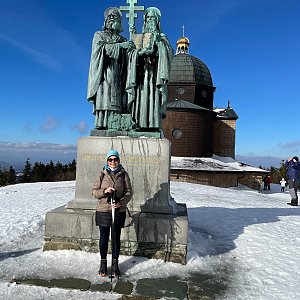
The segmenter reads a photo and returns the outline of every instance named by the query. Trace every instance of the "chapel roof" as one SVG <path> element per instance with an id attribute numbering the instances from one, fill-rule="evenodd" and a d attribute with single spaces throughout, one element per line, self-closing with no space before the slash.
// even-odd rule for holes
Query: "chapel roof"
<path id="1" fill-rule="evenodd" d="M 194 83 L 198 83 L 209 86 L 213 87 L 212 77 L 210 72 L 207 66 L 199 59 L 187 53 L 179 53 L 174 56 L 171 65 L 170 77 L 169 82 Z"/>
<path id="2" fill-rule="evenodd" d="M 180 100 L 176 99 L 171 102 L 167 103 L 167 109 L 170 110 L 188 110 L 199 111 L 199 110 L 212 111 L 208 109 L 190 102 L 184 100 Z"/>
<path id="3" fill-rule="evenodd" d="M 217 113 L 217 118 L 222 119 L 226 119 L 237 120 L 238 118 L 238 116 L 235 111 L 231 108 L 225 108 L 227 109 L 221 108 L 217 108 L 213 111 Z"/>

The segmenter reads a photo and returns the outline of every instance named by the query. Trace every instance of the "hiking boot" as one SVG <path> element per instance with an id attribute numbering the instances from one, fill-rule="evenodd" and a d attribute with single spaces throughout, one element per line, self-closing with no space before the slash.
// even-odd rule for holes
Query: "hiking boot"
<path id="1" fill-rule="evenodd" d="M 291 204 L 293 206 L 298 206 L 298 201 L 296 199 L 292 199 Z"/>
<path id="2" fill-rule="evenodd" d="M 105 259 L 101 259 L 100 265 L 99 274 L 101 277 L 107 276 L 107 260 Z"/>
<path id="3" fill-rule="evenodd" d="M 298 206 L 298 199 L 291 199 L 291 202 L 290 203 L 286 203 L 292 206 Z"/>
<path id="4" fill-rule="evenodd" d="M 119 277 L 120 275 L 120 271 L 118 265 L 118 259 L 113 259 L 112 266 L 112 276 L 114 276 Z"/>

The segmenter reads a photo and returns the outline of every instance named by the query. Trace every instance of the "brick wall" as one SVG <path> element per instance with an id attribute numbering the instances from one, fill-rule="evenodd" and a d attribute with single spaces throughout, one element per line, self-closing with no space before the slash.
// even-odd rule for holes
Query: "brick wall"
<path id="1" fill-rule="evenodd" d="M 235 158 L 235 154 L 236 126 L 236 120 L 217 120 L 214 125 L 214 135 L 213 150 L 214 154 L 225 157 L 230 157 Z"/>
<path id="2" fill-rule="evenodd" d="M 189 102 L 194 103 L 195 97 L 196 84 L 192 84 L 170 83 L 168 85 L 168 100 L 171 101 L 175 100 L 175 99 L 188 101 Z M 185 91 L 183 94 L 178 94 L 177 92 L 177 88 L 179 87 L 183 87 Z"/>
<path id="3" fill-rule="evenodd" d="M 190 170 L 179 170 L 171 169 L 170 180 L 173 181 L 186 182 L 199 184 L 226 188 L 230 187 L 234 187 L 240 184 L 245 185 L 252 189 L 256 190 L 261 191 L 262 182 L 263 174 L 256 172 L 244 172 L 240 173 L 234 172 L 213 172 Z"/>
<path id="4" fill-rule="evenodd" d="M 211 114 L 204 111 L 188 111 L 168 110 L 166 119 L 163 122 L 163 130 L 165 137 L 171 141 L 171 156 L 210 157 L 213 155 L 213 128 L 214 116 Z M 183 135 L 179 138 L 175 138 L 171 135 L 174 129 L 179 129 Z"/>
<path id="5" fill-rule="evenodd" d="M 168 86 L 168 101 L 172 101 L 176 99 L 180 100 L 184 100 L 190 102 L 208 109 L 213 109 L 213 102 L 214 92 L 215 88 L 199 84 L 187 83 L 169 83 Z M 177 88 L 180 87 L 184 88 L 184 93 L 182 94 L 178 94 L 177 92 Z M 203 90 L 205 90 L 205 94 L 202 93 Z"/>
<path id="6" fill-rule="evenodd" d="M 242 175 L 238 173 L 220 172 L 210 172 L 190 170 L 171 170 L 170 179 L 172 181 L 176 181 L 194 183 L 212 186 L 228 188 L 226 187 L 233 187 L 238 185 L 238 178 Z"/>

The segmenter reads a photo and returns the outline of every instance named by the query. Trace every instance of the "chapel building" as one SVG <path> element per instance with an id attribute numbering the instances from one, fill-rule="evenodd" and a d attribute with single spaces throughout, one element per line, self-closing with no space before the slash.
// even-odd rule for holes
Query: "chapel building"
<path id="1" fill-rule="evenodd" d="M 189 54 L 189 47 L 190 43 L 187 37 L 182 37 L 177 42 L 177 47 L 176 54 L 171 64 L 170 78 L 168 86 L 168 92 L 167 115 L 163 122 L 163 132 L 165 137 L 171 141 L 171 155 L 182 157 L 212 157 L 214 154 L 219 156 L 235 158 L 236 122 L 238 116 L 230 106 L 229 100 L 226 108 L 215 108 L 213 103 L 215 90 L 211 74 L 206 64 L 199 59 Z"/>

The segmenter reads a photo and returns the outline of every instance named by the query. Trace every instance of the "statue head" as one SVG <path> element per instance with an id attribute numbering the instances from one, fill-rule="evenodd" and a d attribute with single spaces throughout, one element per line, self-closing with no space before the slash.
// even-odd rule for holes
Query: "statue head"
<path id="1" fill-rule="evenodd" d="M 104 11 L 104 23 L 103 30 L 107 30 L 115 33 L 119 33 L 123 31 L 122 25 L 121 24 L 122 14 L 118 7 L 110 7 Z"/>
<path id="2" fill-rule="evenodd" d="M 161 33 L 162 31 L 160 21 L 161 17 L 161 13 L 159 9 L 155 7 L 150 7 L 146 9 L 144 15 L 144 22 L 142 30 L 143 33 L 151 32 L 156 33 Z"/>

